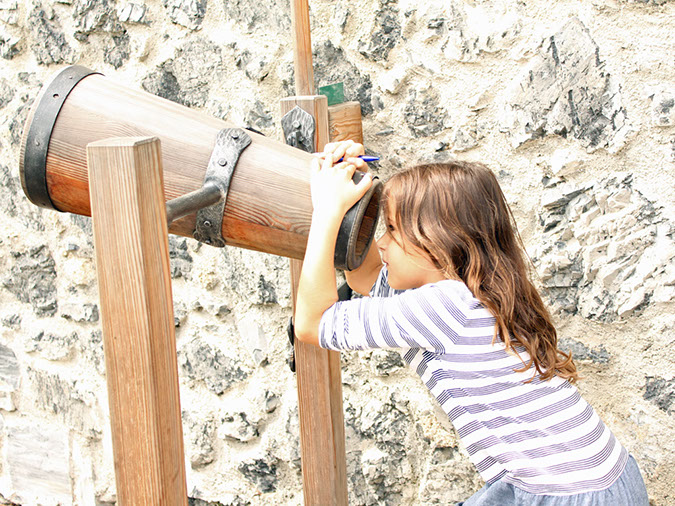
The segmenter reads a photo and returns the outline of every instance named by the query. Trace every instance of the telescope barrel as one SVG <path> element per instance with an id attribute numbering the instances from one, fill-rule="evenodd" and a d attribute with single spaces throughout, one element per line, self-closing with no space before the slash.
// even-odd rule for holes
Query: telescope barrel
<path id="1" fill-rule="evenodd" d="M 43 87 L 26 121 L 21 149 L 20 168 L 22 185 L 28 198 L 36 205 L 81 215 L 91 215 L 86 154 L 86 144 L 112 137 L 140 136 L 157 137 L 161 140 L 165 199 L 169 201 L 203 190 L 206 171 L 218 132 L 232 125 L 181 105 L 142 91 L 130 89 L 100 74 L 79 66 L 71 66 L 57 73 Z M 222 221 L 222 237 L 228 245 L 299 259 L 303 258 L 311 220 L 312 209 L 309 180 L 310 154 L 252 132 L 247 132 L 252 143 L 241 152 L 227 192 Z M 336 252 L 336 267 L 350 270 L 359 266 L 373 238 L 378 214 L 381 185 L 378 180 L 373 189 L 346 215 Z M 169 204 L 169 212 L 175 220 L 170 222 L 169 232 L 188 237 L 194 237 L 196 215 L 189 207 L 192 203 Z"/>

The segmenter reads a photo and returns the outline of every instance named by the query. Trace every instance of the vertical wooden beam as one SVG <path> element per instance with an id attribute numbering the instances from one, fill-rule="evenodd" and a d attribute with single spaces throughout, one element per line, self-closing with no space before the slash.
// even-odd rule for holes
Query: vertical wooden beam
<path id="1" fill-rule="evenodd" d="M 111 138 L 87 145 L 87 158 L 106 365 L 106 370 L 118 499 L 119 505 L 187 505 L 187 495 L 170 275 L 167 228 L 160 146 L 158 138 Z"/>
<path id="2" fill-rule="evenodd" d="M 346 140 L 352 140 L 363 145 L 363 135 L 360 103 L 356 101 L 352 101 L 330 106 L 328 107 L 329 129 L 330 142 L 334 142 Z"/>
<path id="3" fill-rule="evenodd" d="M 298 391 L 304 501 L 307 506 L 348 505 L 344 424 L 341 381 L 340 353 L 323 349 L 295 340 L 295 354 Z M 327 97 L 317 95 L 286 98 L 281 101 L 281 117 L 297 105 L 315 118 L 317 151 L 322 150 L 329 137 Z M 294 309 L 302 261 L 290 260 L 290 265 L 293 305 Z"/>
<path id="4" fill-rule="evenodd" d="M 311 38 L 308 0 L 291 0 L 291 14 L 292 24 L 294 56 L 295 83 L 296 95 L 300 96 L 313 95 L 315 91 L 313 71 Z"/>

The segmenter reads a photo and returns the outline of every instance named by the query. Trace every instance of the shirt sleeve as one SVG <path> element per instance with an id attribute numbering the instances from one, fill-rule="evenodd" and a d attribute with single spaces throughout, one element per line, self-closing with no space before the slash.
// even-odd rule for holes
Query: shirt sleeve
<path id="1" fill-rule="evenodd" d="M 462 325 L 457 317 L 461 313 L 450 297 L 442 293 L 442 289 L 435 285 L 426 285 L 420 288 L 403 291 L 394 290 L 387 284 L 387 271 L 383 269 L 371 292 L 371 296 L 336 303 L 324 312 L 319 327 L 319 342 L 321 347 L 336 350 L 395 349 L 408 349 L 415 348 L 429 350 L 435 353 L 446 353 L 448 349 L 454 345 Z"/>

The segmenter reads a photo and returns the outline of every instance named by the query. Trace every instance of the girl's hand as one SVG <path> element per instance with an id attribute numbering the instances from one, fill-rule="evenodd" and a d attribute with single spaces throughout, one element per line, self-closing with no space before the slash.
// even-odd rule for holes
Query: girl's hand
<path id="1" fill-rule="evenodd" d="M 358 171 L 368 172 L 368 164 L 358 157 L 365 154 L 363 145 L 350 140 L 326 144 L 322 153 L 316 153 L 321 159 L 325 158 L 328 154 L 332 154 L 335 160 L 339 160 L 344 157 L 343 161 L 352 163 Z"/>
<path id="2" fill-rule="evenodd" d="M 349 209 L 365 194 L 372 184 L 372 177 L 368 173 L 357 185 L 352 181 L 352 177 L 357 168 L 367 169 L 367 164 L 358 158 L 352 158 L 363 152 L 363 146 L 350 141 L 326 145 L 329 151 L 321 153 L 322 157 L 313 159 L 311 165 L 311 187 L 312 201 L 315 215 L 319 215 L 324 219 L 332 219 L 341 220 Z M 334 161 L 344 156 L 346 161 L 334 165 Z"/>

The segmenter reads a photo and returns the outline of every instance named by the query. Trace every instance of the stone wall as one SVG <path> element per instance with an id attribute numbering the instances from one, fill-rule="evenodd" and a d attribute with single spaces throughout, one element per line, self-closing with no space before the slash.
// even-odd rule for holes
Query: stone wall
<path id="1" fill-rule="evenodd" d="M 458 158 L 484 161 L 496 171 L 511 204 L 543 290 L 558 323 L 562 346 L 573 351 L 582 374 L 581 391 L 640 463 L 653 504 L 665 506 L 675 501 L 672 471 L 675 467 L 675 237 L 675 3 L 671 0 L 429 0 L 312 1 L 311 21 L 317 86 L 344 81 L 347 99 L 361 101 L 366 150 L 383 158 L 372 170 L 385 177 L 416 161 Z M 22 125 L 43 81 L 67 64 L 78 63 L 105 73 L 111 78 L 279 139 L 279 98 L 294 95 L 289 3 L 261 0 L 0 0 L 0 352 L 0 504 L 112 505 L 116 499 L 90 218 L 39 210 L 25 199 L 17 174 Z M 286 364 L 288 348 L 284 327 L 290 312 L 288 260 L 232 248 L 217 250 L 183 238 L 169 238 L 189 495 L 193 505 L 301 505 L 302 499 L 295 378 Z M 466 497 L 482 484 L 444 415 L 397 353 L 375 352 L 343 354 L 343 386 L 351 505 L 447 504 Z"/>

